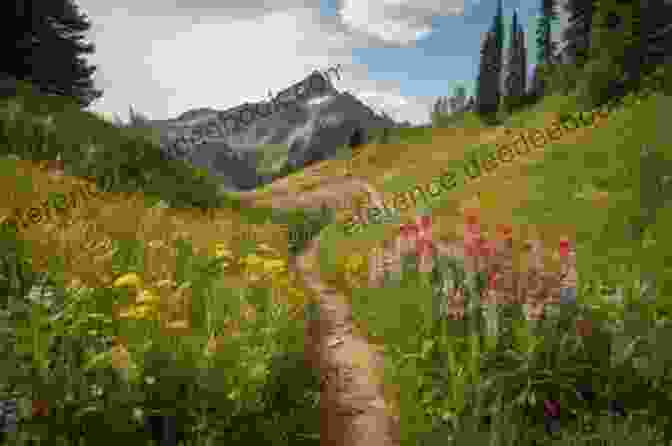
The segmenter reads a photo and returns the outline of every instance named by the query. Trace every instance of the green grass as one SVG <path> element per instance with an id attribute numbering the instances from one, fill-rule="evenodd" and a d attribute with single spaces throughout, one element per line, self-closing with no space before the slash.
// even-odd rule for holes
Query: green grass
<path id="1" fill-rule="evenodd" d="M 21 83 L 18 96 L 0 101 L 0 157 L 11 155 L 27 160 L 54 160 L 60 154 L 65 164 L 66 174 L 95 180 L 100 190 L 112 192 L 130 192 L 141 191 L 152 201 L 162 200 L 172 207 L 224 208 L 239 211 L 242 218 L 249 223 L 263 223 L 270 219 L 274 222 L 298 221 L 301 217 L 293 211 L 279 211 L 268 208 L 242 208 L 240 200 L 233 195 L 221 192 L 217 180 L 189 166 L 185 162 L 165 159 L 156 143 L 156 137 L 151 130 L 140 128 L 120 128 L 92 113 L 81 110 L 66 99 L 35 94 L 29 84 Z M 274 157 L 281 156 L 274 152 Z"/>
<path id="2" fill-rule="evenodd" d="M 669 189 L 645 189 L 668 172 L 672 161 L 668 142 L 672 136 L 670 127 L 662 122 L 672 109 L 672 99 L 656 93 L 638 104 L 630 104 L 631 97 L 613 111 L 605 125 L 592 130 L 585 144 L 570 146 L 561 142 L 544 147 L 544 158 L 522 171 L 533 190 L 526 205 L 513 216 L 514 223 L 531 219 L 537 223 L 567 223 L 577 226 L 579 290 L 577 307 L 556 309 L 545 322 L 536 327 L 520 319 L 520 306 L 510 306 L 499 313 L 501 331 L 493 347 L 483 329 L 486 320 L 471 316 L 460 322 L 437 319 L 432 288 L 411 274 L 401 283 L 389 282 L 382 289 L 353 288 L 351 299 L 355 320 L 386 347 L 385 383 L 399 389 L 402 445 L 472 444 L 476 445 L 591 444 L 590 438 L 599 438 L 608 445 L 671 444 L 672 420 L 665 415 L 672 409 L 672 375 L 665 350 L 672 290 L 669 283 L 669 263 L 663 260 L 672 208 L 666 198 Z M 379 223 L 349 237 L 332 225 L 321 233 L 320 267 L 326 273 L 336 272 L 337 262 L 334 255 L 345 236 L 357 241 L 384 239 L 386 227 Z M 506 121 L 512 128 L 540 128 L 545 124 L 540 113 L 546 110 L 563 113 L 575 110 L 575 100 L 552 96 Z M 544 432 L 542 401 L 547 398 L 559 398 L 563 406 L 562 434 L 554 440 Z M 610 206 L 603 210 L 590 202 L 569 199 L 579 185 L 592 185 L 610 193 Z M 575 384 L 589 382 L 598 394 L 595 404 L 590 407 L 578 400 L 571 390 Z M 644 208 L 651 210 L 645 222 L 647 242 L 627 237 L 628 230 Z M 605 284 L 624 289 L 625 303 L 606 303 L 598 290 Z M 579 339 L 571 327 L 577 317 L 594 321 L 595 329 L 592 337 Z M 607 400 L 615 398 L 623 402 L 630 414 L 625 420 L 606 415 Z M 384 183 L 384 194 L 410 189 L 414 184 L 404 177 Z M 658 280 L 654 293 L 645 299 L 640 295 L 639 280 L 646 270 L 646 277 Z M 651 148 L 653 156 L 646 166 L 639 150 L 643 144 Z M 451 197 L 445 193 L 430 206 L 439 210 Z M 483 425 L 482 414 L 492 413 L 492 426 Z M 596 427 L 591 435 L 585 427 L 591 423 Z"/>
<path id="3" fill-rule="evenodd" d="M 289 316 L 290 307 L 272 301 L 270 289 L 251 286 L 239 290 L 222 280 L 221 261 L 194 253 L 188 241 L 176 240 L 175 247 L 180 253 L 175 281 L 191 283 L 191 328 L 188 335 L 166 336 L 153 321 L 116 320 L 111 316 L 114 305 L 134 299 L 127 290 L 111 288 L 68 290 L 62 264 L 56 256 L 47 271 L 32 270 L 31 244 L 21 239 L 9 224 L 0 228 L 0 338 L 1 360 L 0 399 L 17 398 L 20 407 L 18 433 L 0 437 L 0 444 L 40 444 L 89 445 L 100 442 L 101 431 L 109 441 L 144 446 L 151 438 L 134 412 L 178 415 L 178 427 L 192 444 L 271 444 L 313 445 L 319 443 L 319 381 L 316 372 L 303 366 L 305 323 Z M 218 192 L 218 183 L 182 162 L 165 160 L 151 134 L 139 128 L 120 128 L 59 98 L 36 95 L 23 83 L 19 95 L 0 102 L 0 155 L 36 161 L 56 159 L 58 153 L 64 161 L 66 174 L 95 179 L 102 191 L 144 192 L 148 206 L 160 199 L 174 207 L 223 207 L 235 210 L 245 223 L 281 222 L 294 223 L 305 221 L 304 211 L 283 212 L 267 208 L 244 209 L 239 200 Z M 240 307 L 243 302 L 253 306 L 261 317 L 241 324 L 239 338 L 227 337 L 225 348 L 209 360 L 202 351 L 222 320 L 241 320 Z M 136 240 L 113 240 L 115 273 L 138 271 L 142 276 L 144 251 Z M 113 336 L 126 337 L 134 366 L 127 373 L 113 369 L 110 346 Z M 33 417 L 29 411 L 32 400 L 47 400 L 51 411 L 45 417 Z M 50 296 L 41 303 L 31 302 L 29 292 L 45 281 Z M 12 163 L 2 162 L 5 171 Z"/>

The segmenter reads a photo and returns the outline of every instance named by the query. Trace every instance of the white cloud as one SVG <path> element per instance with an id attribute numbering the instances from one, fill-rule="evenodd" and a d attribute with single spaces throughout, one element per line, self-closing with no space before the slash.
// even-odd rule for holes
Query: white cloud
<path id="1" fill-rule="evenodd" d="M 429 36 L 432 31 L 431 20 L 434 16 L 462 14 L 464 7 L 464 0 L 343 0 L 339 10 L 339 14 L 344 23 L 352 29 L 363 32 L 376 37 L 386 42 L 405 46 Z"/>
<path id="2" fill-rule="evenodd" d="M 318 8 L 281 9 L 282 5 L 302 5 L 306 0 L 273 0 L 274 9 L 237 8 L 232 16 L 227 8 L 209 6 L 205 0 L 198 0 L 193 9 L 156 8 L 154 17 L 147 17 L 148 2 L 136 2 L 113 9 L 98 0 L 81 0 L 82 8 L 90 17 L 94 25 L 91 39 L 96 45 L 96 51 L 90 61 L 100 67 L 95 77 L 96 85 L 104 90 L 104 96 L 91 107 L 94 111 L 109 114 L 117 113 L 127 120 L 129 106 L 152 119 L 165 119 L 174 117 L 192 108 L 205 107 L 224 109 L 244 102 L 265 99 L 269 89 L 274 93 L 305 77 L 314 69 L 324 70 L 338 64 L 342 65 L 342 80 L 332 80 L 340 91 L 346 90 L 359 97 L 361 92 L 377 93 L 362 101 L 373 105 L 379 104 L 392 117 L 417 123 L 428 121 L 428 98 L 403 97 L 399 92 L 399 82 L 370 80 L 366 66 L 352 63 L 352 49 L 372 46 L 381 40 L 364 32 L 354 32 L 335 18 L 321 17 Z M 250 0 L 250 4 L 262 4 L 262 0 Z M 207 17 L 202 14 L 205 9 L 210 13 Z M 431 2 L 425 0 L 427 10 Z M 407 104 L 400 106 L 402 98 Z"/>

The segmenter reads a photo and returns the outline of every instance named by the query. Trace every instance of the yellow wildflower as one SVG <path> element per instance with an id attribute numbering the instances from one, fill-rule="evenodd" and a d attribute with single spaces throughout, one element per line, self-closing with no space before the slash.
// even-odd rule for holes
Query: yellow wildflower
<path id="1" fill-rule="evenodd" d="M 143 319 L 149 316 L 154 313 L 154 308 L 148 305 L 140 305 L 135 308 L 136 317 L 140 319 Z"/>
<path id="2" fill-rule="evenodd" d="M 136 302 L 139 303 L 146 303 L 144 304 L 154 303 L 158 302 L 161 299 L 157 295 L 153 293 L 149 290 L 139 290 L 136 298 Z"/>
<path id="3" fill-rule="evenodd" d="M 277 250 L 276 250 L 265 243 L 262 243 L 257 246 L 257 250 L 261 252 L 272 253 L 277 253 Z"/>
<path id="4" fill-rule="evenodd" d="M 248 272 L 246 276 L 247 280 L 251 281 L 252 282 L 257 282 L 262 280 L 262 276 L 258 274 L 252 272 Z"/>
<path id="5" fill-rule="evenodd" d="M 129 286 L 138 288 L 138 287 L 142 286 L 142 279 L 135 273 L 128 273 L 116 279 L 113 285 L 115 287 L 120 287 Z"/>
<path id="6" fill-rule="evenodd" d="M 263 259 L 255 254 L 252 253 L 247 256 L 240 261 L 241 263 L 245 263 L 249 265 L 255 265 L 259 264 L 263 262 Z"/>
<path id="7" fill-rule="evenodd" d="M 286 266 L 284 261 L 277 259 L 272 259 L 264 262 L 264 269 L 267 271 L 280 272 L 286 270 Z"/>
<path id="8" fill-rule="evenodd" d="M 218 258 L 224 257 L 231 258 L 233 257 L 233 253 L 229 250 L 227 249 L 225 244 L 223 243 L 216 243 L 215 246 L 215 256 Z"/>
<path id="9" fill-rule="evenodd" d="M 353 272 L 358 270 L 362 266 L 364 262 L 364 257 L 360 254 L 354 254 L 350 256 L 349 255 L 346 265 L 346 270 L 349 271 Z"/>
<path id="10" fill-rule="evenodd" d="M 163 279 L 155 283 L 158 288 L 171 288 L 176 287 L 177 284 L 173 281 L 168 279 Z"/>
<path id="11" fill-rule="evenodd" d="M 131 307 L 121 311 L 119 313 L 119 318 L 124 319 L 135 319 L 136 317 L 135 307 Z"/>

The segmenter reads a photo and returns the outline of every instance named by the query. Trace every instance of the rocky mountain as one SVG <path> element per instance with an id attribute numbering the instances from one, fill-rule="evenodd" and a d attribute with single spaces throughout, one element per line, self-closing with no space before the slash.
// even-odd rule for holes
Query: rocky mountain
<path id="1" fill-rule="evenodd" d="M 396 126 L 391 119 L 379 116 L 370 108 L 350 93 L 337 91 L 326 76 L 314 71 L 310 76 L 284 90 L 269 102 L 246 103 L 224 111 L 205 108 L 187 111 L 175 119 L 162 121 L 150 121 L 149 125 L 158 129 L 161 136 L 161 146 L 171 157 L 186 160 L 196 167 L 203 168 L 221 179 L 223 188 L 227 190 L 247 190 L 270 181 L 273 175 L 259 175 L 258 168 L 267 155 L 270 147 L 286 146 L 286 152 L 279 170 L 285 172 L 302 167 L 315 161 L 333 158 L 338 147 L 347 143 L 355 133 L 366 138 L 367 129 Z"/>

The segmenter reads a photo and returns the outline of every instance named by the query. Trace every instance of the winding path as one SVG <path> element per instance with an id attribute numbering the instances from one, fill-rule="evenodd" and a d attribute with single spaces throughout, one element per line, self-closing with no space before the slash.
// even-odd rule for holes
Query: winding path
<path id="1" fill-rule="evenodd" d="M 399 433 L 398 418 L 385 402 L 380 378 L 383 364 L 382 354 L 364 338 L 356 333 L 351 309 L 346 295 L 326 283 L 320 275 L 318 258 L 320 239 L 319 233 L 298 257 L 291 259 L 289 267 L 299 272 L 306 286 L 314 292 L 317 298 L 319 316 L 315 319 L 307 321 L 306 358 L 309 365 L 321 371 L 321 445 L 326 446 L 395 446 L 399 444 Z M 365 181 L 352 177 L 328 179 L 313 190 L 299 194 L 287 189 L 289 182 L 285 182 L 272 192 L 272 197 L 259 200 L 256 192 L 243 192 L 238 195 L 246 204 L 282 208 L 319 208 L 324 203 L 332 207 L 345 197 L 366 192 L 372 203 L 382 207 L 382 195 Z M 463 257 L 463 250 L 460 244 L 437 241 L 436 246 L 441 254 L 458 257 Z"/>
<path id="2" fill-rule="evenodd" d="M 307 244 L 305 250 L 298 256 L 292 259 L 289 267 L 299 271 L 306 286 L 314 292 L 317 298 L 319 316 L 315 319 L 307 321 L 306 358 L 310 365 L 321 371 L 321 445 L 326 446 L 393 446 L 399 444 L 397 418 L 388 410 L 383 395 L 382 383 L 379 379 L 383 358 L 363 337 L 355 334 L 355 327 L 350 306 L 345 295 L 322 281 L 317 265 L 320 239 L 319 234 Z M 279 190 L 274 191 L 271 204 L 275 208 L 318 208 L 324 203 L 330 206 L 347 196 L 359 194 L 363 191 L 369 194 L 370 200 L 378 205 L 382 205 L 381 195 L 366 182 L 356 178 L 342 178 L 327 181 L 314 190 L 300 194 Z M 263 205 L 265 200 L 254 200 L 255 193 L 240 193 L 240 198 L 251 204 Z"/>

